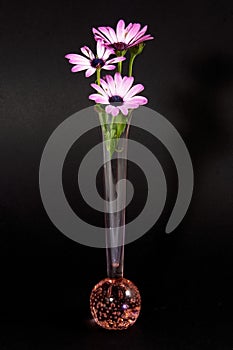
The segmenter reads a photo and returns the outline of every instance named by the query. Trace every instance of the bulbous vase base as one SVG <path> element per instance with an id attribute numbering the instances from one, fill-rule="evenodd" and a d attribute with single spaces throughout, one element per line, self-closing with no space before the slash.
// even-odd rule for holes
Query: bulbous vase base
<path id="1" fill-rule="evenodd" d="M 138 289 L 130 280 L 123 278 L 105 278 L 95 285 L 91 293 L 90 300 L 90 307 L 92 315 L 96 323 L 103 328 L 110 330 L 124 330 L 135 323 L 140 313 L 141 305 L 141 297 Z"/>

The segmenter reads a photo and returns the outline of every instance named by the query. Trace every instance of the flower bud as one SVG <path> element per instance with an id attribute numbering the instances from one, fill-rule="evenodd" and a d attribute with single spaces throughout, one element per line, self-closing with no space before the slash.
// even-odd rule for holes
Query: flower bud
<path id="1" fill-rule="evenodd" d="M 130 51 L 131 55 L 137 56 L 137 55 L 141 54 L 144 48 L 145 44 L 143 41 L 142 43 L 140 43 L 137 45 L 131 48 L 130 47 Z"/>

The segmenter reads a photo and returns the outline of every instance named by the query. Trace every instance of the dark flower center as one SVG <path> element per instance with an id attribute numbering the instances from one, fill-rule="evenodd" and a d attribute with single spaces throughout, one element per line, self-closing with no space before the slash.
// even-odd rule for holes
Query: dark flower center
<path id="1" fill-rule="evenodd" d="M 126 44 L 122 42 L 120 42 L 112 44 L 112 47 L 117 51 L 122 51 L 127 49 L 127 45 Z"/>
<path id="2" fill-rule="evenodd" d="M 121 106 L 123 103 L 123 98 L 117 95 L 113 95 L 115 96 L 111 96 L 109 99 L 109 102 L 112 103 L 114 103 L 114 105 L 119 106 Z"/>
<path id="3" fill-rule="evenodd" d="M 96 58 L 94 58 L 91 62 L 91 66 L 94 68 L 98 68 L 96 69 L 102 68 L 105 64 L 105 63 L 102 59 Z"/>

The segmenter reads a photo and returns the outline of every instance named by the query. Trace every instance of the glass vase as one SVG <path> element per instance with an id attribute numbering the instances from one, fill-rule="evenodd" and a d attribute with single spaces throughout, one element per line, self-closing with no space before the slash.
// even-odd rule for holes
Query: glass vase
<path id="1" fill-rule="evenodd" d="M 124 330 L 135 323 L 139 315 L 141 307 L 141 299 L 139 291 L 133 282 L 124 277 L 124 254 L 125 232 L 126 197 L 127 157 L 128 138 L 130 126 L 130 121 L 132 117 L 131 111 L 126 117 L 119 113 L 116 117 L 106 113 L 101 106 L 97 105 L 96 110 L 98 113 L 101 126 L 102 136 L 103 141 L 104 185 L 105 209 L 104 207 L 105 225 L 106 259 L 107 271 L 107 276 L 93 287 L 90 297 L 90 307 L 91 313 L 96 323 L 103 328 L 110 330 Z"/>

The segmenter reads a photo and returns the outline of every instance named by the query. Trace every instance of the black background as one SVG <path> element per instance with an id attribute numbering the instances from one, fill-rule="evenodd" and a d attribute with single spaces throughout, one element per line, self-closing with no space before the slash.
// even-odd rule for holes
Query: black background
<path id="1" fill-rule="evenodd" d="M 157 1 L 153 3 L 136 1 L 68 1 L 2 1 L 0 15 L 1 54 L 0 105 L 1 117 L 0 140 L 1 152 L 0 211 L 1 297 L 0 302 L 1 334 L 0 349 L 90 349 L 94 348 L 151 349 L 233 349 L 232 297 L 233 293 L 232 188 L 232 98 L 233 65 L 232 34 L 233 8 L 231 1 Z M 79 53 L 79 48 L 84 45 L 94 48 L 91 28 L 103 25 L 115 26 L 120 17 L 127 22 L 138 22 L 149 25 L 148 32 L 155 36 L 155 40 L 148 42 L 143 54 L 135 63 L 135 79 L 145 85 L 144 95 L 149 99 L 148 106 L 165 116 L 178 130 L 188 147 L 194 167 L 195 183 L 192 201 L 184 220 L 171 235 L 165 235 L 164 229 L 174 202 L 177 185 L 176 173 L 169 155 L 159 142 L 132 130 L 132 135 L 146 144 L 160 160 L 167 177 L 169 191 L 165 209 L 159 220 L 149 232 L 138 240 L 126 246 L 125 276 L 134 281 L 141 291 L 143 303 L 141 314 L 136 324 L 125 332 L 110 332 L 100 329 L 92 323 L 89 308 L 89 296 L 93 285 L 106 276 L 105 250 L 83 246 L 70 240 L 57 230 L 50 221 L 41 202 L 38 183 L 38 173 L 41 154 L 47 140 L 56 127 L 73 113 L 93 104 L 87 99 L 91 89 L 83 73 L 72 74 L 64 55 L 71 52 Z M 97 131 L 89 138 L 82 139 L 73 149 L 65 164 L 64 179 L 67 195 L 75 207 L 74 171 L 77 171 L 76 163 L 91 146 L 90 140 L 98 142 L 99 135 Z M 143 198 L 143 175 L 130 164 L 129 176 L 138 184 Z M 101 224 L 101 218 L 87 208 L 82 215 Z M 127 215 L 132 216 L 142 204 L 138 199 Z"/>

